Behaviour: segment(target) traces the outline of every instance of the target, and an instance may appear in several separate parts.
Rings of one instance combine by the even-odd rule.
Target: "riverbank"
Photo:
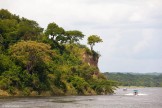
[[[54,94],[50,91],[43,91],[40,93],[39,93],[36,91],[32,91],[27,94],[26,95],[23,91],[17,90],[16,89],[14,94],[11,94],[6,91],[0,89],[0,97],[24,97],[28,96],[31,97],[40,97],[55,96],[91,96],[98,95],[94,92],[92,92],[88,94],[81,94],[83,95],[75,94],[60,94],[58,95]]]

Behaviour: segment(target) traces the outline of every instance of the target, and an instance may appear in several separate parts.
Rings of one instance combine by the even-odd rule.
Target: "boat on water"
[[[138,90],[133,90],[134,95],[138,95]]]
[[[139,93],[139,90],[135,89],[134,91],[133,89],[133,92],[125,94],[125,95],[132,96],[145,96],[149,94]]]

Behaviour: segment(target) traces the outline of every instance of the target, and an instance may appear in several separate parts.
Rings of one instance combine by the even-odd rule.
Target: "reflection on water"
[[[129,89],[129,88],[125,91],[122,90],[124,89],[118,89],[116,90],[116,94],[112,95],[91,96],[70,96],[50,97],[1,97],[0,100],[0,108],[162,108],[162,92],[161,94],[162,88],[140,88],[138,89],[139,93],[137,96],[133,95],[133,89]]]

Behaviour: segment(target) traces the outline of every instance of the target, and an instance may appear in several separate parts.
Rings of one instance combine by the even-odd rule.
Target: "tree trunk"
[[[90,45],[91,49],[92,52],[93,50],[93,45]]]

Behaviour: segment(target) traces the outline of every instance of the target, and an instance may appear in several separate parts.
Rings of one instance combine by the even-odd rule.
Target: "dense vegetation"
[[[144,74],[140,73],[142,74],[136,73],[118,73],[120,72],[115,73],[111,73],[105,72],[107,73],[104,73],[107,78],[111,80],[115,80],[118,81],[121,86],[138,86],[153,87],[162,87],[162,74],[154,73],[146,73]]]
[[[11,13],[8,10],[2,9],[0,11],[0,95],[5,95],[24,96],[22,95],[30,96],[34,96],[39,95],[43,96],[60,95],[86,95],[103,94],[112,93],[115,88],[116,84],[115,82],[106,79],[103,74],[100,73],[98,68],[96,64],[97,64],[99,56],[94,50],[91,50],[84,45],[79,44],[79,41],[84,38],[84,34],[77,30],[73,30],[67,31],[53,22],[49,24],[46,29],[41,28],[37,22],[35,21],[20,17]],[[99,41],[92,38],[92,40],[93,45]],[[102,39],[99,40],[102,41]]]

